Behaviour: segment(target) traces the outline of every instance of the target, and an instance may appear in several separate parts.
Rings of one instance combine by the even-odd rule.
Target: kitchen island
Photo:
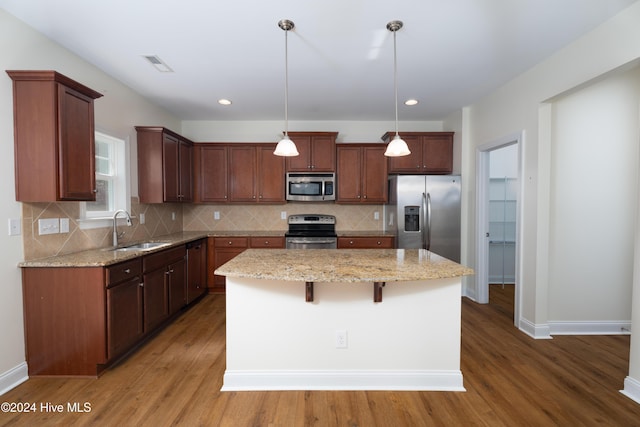
[[[428,390],[464,391],[460,369],[461,276],[474,274],[470,269],[425,250],[383,249],[267,250],[249,249],[217,269],[216,273],[227,277],[226,305],[227,361],[222,390]]]

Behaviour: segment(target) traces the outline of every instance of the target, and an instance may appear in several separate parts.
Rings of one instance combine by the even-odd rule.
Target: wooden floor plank
[[[640,425],[640,406],[619,393],[628,372],[629,336],[558,336],[551,340],[534,340],[515,328],[513,322],[513,286],[491,285],[490,303],[483,306],[463,298],[462,319],[461,367],[467,392],[302,391],[264,392],[220,392],[225,366],[225,304],[222,296],[208,296],[127,359],[97,379],[66,379],[44,378],[31,379],[3,395],[0,402],[33,402],[38,405],[35,413],[0,413],[0,425],[31,426],[65,425],[136,426],[194,425],[211,426],[440,426],[554,426],[629,426]],[[91,413],[67,413],[67,402],[91,403]],[[40,404],[65,404],[65,413],[53,413],[40,410]]]

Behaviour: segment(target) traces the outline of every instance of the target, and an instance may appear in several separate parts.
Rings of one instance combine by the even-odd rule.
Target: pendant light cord
[[[289,29],[285,29],[285,137],[288,137],[288,33]]]
[[[394,53],[394,85],[395,107],[395,124],[396,136],[399,136],[398,127],[398,99],[397,68],[397,63],[396,40],[396,34],[397,30],[393,31]]]

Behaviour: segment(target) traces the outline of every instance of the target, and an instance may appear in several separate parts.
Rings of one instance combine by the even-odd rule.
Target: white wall
[[[160,125],[179,130],[180,121],[146,101],[124,85],[106,75],[98,69],[67,51],[0,9],[0,70],[21,69],[53,69],[105,95],[95,102],[96,128],[128,141],[133,149],[132,176],[137,176],[135,150],[135,134],[134,125]],[[22,305],[21,271],[17,266],[23,259],[22,236],[8,236],[5,227],[0,233],[0,307],[0,393],[22,379],[26,373]],[[0,76],[0,221],[6,228],[7,218],[21,218],[21,204],[15,201],[14,176],[12,81],[3,71]],[[137,179],[132,181],[132,193],[137,196]]]
[[[521,279],[520,283],[522,301],[518,326],[531,335],[542,338],[549,336],[549,261],[552,175],[552,142],[551,138],[552,108],[546,101],[585,85],[620,68],[630,68],[640,62],[640,2],[636,2],[611,19],[475,104],[466,109],[462,120],[464,137],[462,160],[469,167],[465,171],[469,192],[463,194],[469,207],[475,204],[475,163],[463,159],[475,158],[476,147],[501,139],[508,135],[523,132],[522,152],[523,164],[520,202],[522,211]],[[631,347],[636,349],[630,362],[630,372],[638,383],[640,368],[640,345],[634,335]],[[474,242],[476,233],[473,215],[462,219],[469,230],[468,241]],[[640,317],[635,313],[632,328],[640,330]],[[640,294],[639,281],[635,278],[634,295]],[[640,402],[640,385],[636,399]],[[467,247],[473,253],[473,244]]]
[[[640,67],[628,72],[613,76],[555,100],[553,104],[552,122],[549,266],[549,320],[552,334],[570,326],[554,323],[580,321],[620,321],[630,323],[634,240],[635,215],[638,193],[638,129],[640,113]]]
[[[521,281],[522,301],[520,325],[534,335],[544,332],[548,319],[548,284],[545,280],[546,264],[539,258],[545,256],[549,248],[543,244],[548,237],[549,205],[549,180],[550,162],[548,158],[550,143],[548,139],[550,121],[543,115],[548,113],[545,101],[580,86],[617,68],[627,65],[640,58],[640,44],[636,43],[640,36],[640,3],[635,3],[613,18],[469,108],[469,118],[463,130],[468,138],[468,144],[462,144],[465,151],[461,157],[475,158],[476,147],[524,131],[523,152],[523,174],[522,191],[520,200],[523,214],[522,222]],[[467,162],[468,169],[464,172],[469,181],[466,204],[475,205],[475,163]],[[463,218],[469,228],[471,239],[476,235],[473,217]]]

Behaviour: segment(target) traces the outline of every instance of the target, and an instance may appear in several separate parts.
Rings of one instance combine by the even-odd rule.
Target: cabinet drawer
[[[347,248],[364,249],[368,248],[370,249],[379,248],[390,249],[394,247],[394,238],[390,236],[382,236],[380,237],[340,237],[338,240],[338,248]]]
[[[142,275],[142,266],[140,257],[132,260],[120,263],[106,268],[106,285],[109,287],[134,277]]]
[[[250,248],[277,248],[281,249],[285,247],[285,241],[284,237],[250,237]]]
[[[245,237],[216,237],[214,243],[215,247],[230,247],[243,248],[247,248],[248,244],[248,239]]]
[[[183,245],[164,250],[163,251],[148,255],[143,258],[143,271],[145,272],[156,270],[181,259],[184,259],[186,255],[186,247]]]

